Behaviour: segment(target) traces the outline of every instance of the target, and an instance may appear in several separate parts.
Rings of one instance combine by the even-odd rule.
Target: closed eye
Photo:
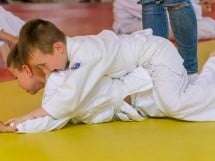
[[[47,65],[45,64],[38,64],[37,67],[41,67],[39,68],[44,67]]]

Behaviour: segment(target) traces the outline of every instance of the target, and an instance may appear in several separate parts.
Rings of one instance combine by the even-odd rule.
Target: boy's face
[[[40,68],[44,71],[48,71],[50,72],[54,71],[65,70],[67,66],[67,55],[65,46],[61,42],[57,42],[54,46],[53,44],[53,53],[51,54],[45,54],[38,49],[33,50],[32,54],[31,52],[31,57],[28,62],[31,66],[39,67]]]
[[[18,81],[19,86],[27,92],[31,94],[35,94],[36,93],[41,89],[44,87],[45,83],[45,74],[38,68],[30,68],[29,66],[25,65],[22,71],[20,71],[14,68],[9,68],[9,70],[17,81]]]

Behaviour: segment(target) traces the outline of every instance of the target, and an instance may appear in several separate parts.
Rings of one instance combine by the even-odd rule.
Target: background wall
[[[47,3],[51,2],[58,3],[63,3],[67,2],[68,3],[77,3],[81,1],[82,0],[31,0],[31,2],[40,3],[44,3],[42,2]],[[6,0],[10,3],[21,2],[25,2],[25,0],[21,1],[23,0]],[[101,0],[101,2],[112,2],[112,0]],[[93,0],[92,1],[93,3]]]

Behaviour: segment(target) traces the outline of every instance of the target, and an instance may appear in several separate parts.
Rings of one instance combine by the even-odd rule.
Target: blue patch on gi
[[[80,67],[80,63],[73,63],[73,65],[71,67],[72,70],[77,69]]]

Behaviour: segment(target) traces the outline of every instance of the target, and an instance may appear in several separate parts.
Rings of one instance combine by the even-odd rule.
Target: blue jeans
[[[161,36],[168,39],[168,34],[169,30],[168,27],[168,23],[167,13],[168,11],[170,23],[175,37],[177,47],[180,54],[184,60],[184,65],[187,70],[188,74],[192,74],[197,73],[198,69],[197,50],[197,41],[198,43],[197,34],[197,26],[196,17],[192,6],[189,0],[140,0],[139,3],[141,3],[143,8],[142,9],[142,15],[143,27],[144,29],[148,28],[152,28],[154,35]]]

